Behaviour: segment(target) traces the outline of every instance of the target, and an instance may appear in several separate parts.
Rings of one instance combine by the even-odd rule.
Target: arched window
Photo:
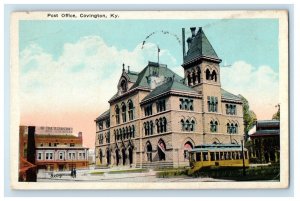
[[[217,81],[217,75],[214,69],[211,76],[211,80],[215,80],[216,83]]]
[[[119,132],[119,136],[120,134],[119,140],[122,140],[123,135],[122,130],[120,127]]]
[[[132,125],[132,137],[135,138],[135,127],[136,126]]]
[[[210,124],[210,131],[213,132],[217,132],[217,130],[218,122],[216,121],[211,121]]]
[[[148,132],[146,122],[144,122],[144,126],[145,136],[147,136],[148,135],[147,130]]]
[[[121,88],[122,92],[126,92],[127,90],[127,83],[125,79],[121,81]]]
[[[133,120],[134,118],[134,106],[132,101],[130,99],[128,102],[128,112],[129,120]]]
[[[238,133],[238,126],[239,125],[235,124],[235,133]]]
[[[156,123],[157,133],[160,133],[160,129],[159,120],[156,119]]]
[[[149,136],[150,132],[150,123],[148,122],[146,122],[147,133]]]
[[[197,70],[197,77],[198,83],[200,83],[201,75],[201,71],[199,67]]]
[[[230,133],[231,132],[230,125],[231,124],[227,123],[227,133]]]
[[[159,120],[160,130],[160,132],[163,132],[163,122],[161,117]]]
[[[192,76],[192,80],[194,86],[196,83],[196,75],[194,71],[193,71]]]
[[[122,136],[123,141],[126,137],[126,132],[124,127],[122,130],[123,138]]]
[[[193,100],[190,100],[189,102],[189,106],[190,108],[188,109],[193,110]]]
[[[150,133],[152,136],[153,132],[153,121],[150,121]]]
[[[182,131],[186,130],[185,129],[185,124],[183,118],[181,121]]]
[[[129,131],[127,126],[126,128],[126,139],[130,138],[129,137]]]
[[[165,117],[163,117],[163,132],[166,132],[167,130],[167,121]]]
[[[122,104],[122,118],[123,122],[126,122],[126,106],[124,102]]]
[[[116,123],[119,124],[120,124],[120,118],[119,114],[120,116],[120,111],[118,106],[117,104],[115,108],[116,118]]]
[[[206,76],[206,80],[210,80],[210,72],[208,68],[205,72]]]
[[[133,137],[132,136],[132,129],[130,125],[129,127],[129,138]]]
[[[192,120],[190,126],[190,131],[194,131],[195,127],[195,122],[196,121]]]
[[[189,72],[187,76],[188,80],[188,86],[192,85],[191,84],[191,76]]]
[[[185,129],[187,131],[189,131],[190,124],[189,120],[186,120]]]

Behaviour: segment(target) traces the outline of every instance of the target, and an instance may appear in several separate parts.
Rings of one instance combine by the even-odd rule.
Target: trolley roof
[[[198,145],[194,148],[188,152],[200,152],[211,151],[209,152],[218,151],[242,151],[242,146],[237,144],[206,144],[202,145]],[[244,148],[245,151],[248,149]]]

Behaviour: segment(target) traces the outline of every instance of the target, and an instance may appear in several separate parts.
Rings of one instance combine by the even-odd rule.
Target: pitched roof
[[[185,92],[194,93],[195,95],[199,94],[196,91],[180,82],[179,82],[174,79],[170,77],[168,77],[166,83],[162,84],[163,85],[158,86],[143,99],[142,102],[150,99],[156,96],[160,96],[159,95],[172,90]]]
[[[192,38],[188,38],[188,40],[192,40],[190,47],[187,52],[187,54],[184,58],[184,64],[188,63],[201,57],[208,57],[213,59],[220,60],[218,56],[207,38],[203,31],[201,27],[200,27],[196,35]]]
[[[174,75],[174,79],[179,82],[180,82],[184,79],[178,75],[168,68],[167,67],[167,66],[163,64],[159,64],[159,67],[158,64],[159,63],[151,62],[149,61],[148,65],[138,74],[138,77],[135,83],[135,84],[130,88],[133,89],[140,86],[149,88],[149,84],[148,83],[147,78],[150,74],[150,69],[148,68],[154,67],[158,67],[158,73],[160,75],[167,77],[173,77]]]
[[[132,82],[136,82],[136,81],[138,77],[139,72],[138,74],[138,72],[130,71],[128,71],[127,74],[128,78],[129,76],[129,81]]]
[[[233,94],[221,88],[221,95],[223,99],[231,100],[236,101],[242,101],[240,97]]]
[[[101,114],[99,114],[101,115],[97,117],[96,120],[96,121],[104,118],[110,116],[110,109],[108,109],[108,110]]]

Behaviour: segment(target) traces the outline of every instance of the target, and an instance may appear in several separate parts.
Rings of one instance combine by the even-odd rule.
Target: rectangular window
[[[70,147],[75,147],[75,143],[70,143]]]
[[[62,152],[60,152],[59,155],[59,159],[62,160],[63,160],[64,153]]]
[[[42,153],[38,153],[38,158],[36,159],[41,160],[42,160]]]

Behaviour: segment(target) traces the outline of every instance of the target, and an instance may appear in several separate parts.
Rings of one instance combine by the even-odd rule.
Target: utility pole
[[[243,176],[245,176],[245,162],[244,149],[244,142],[245,141],[241,140],[242,148],[242,152],[243,166]]]

